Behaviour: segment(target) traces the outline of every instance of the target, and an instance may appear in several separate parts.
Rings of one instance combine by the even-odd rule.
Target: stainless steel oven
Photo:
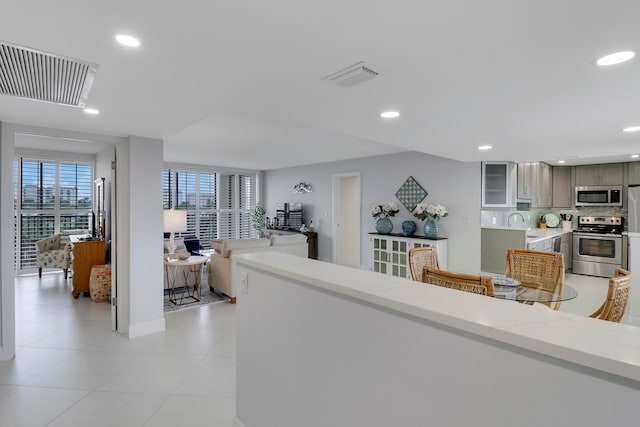
[[[621,268],[622,262],[622,217],[579,217],[578,229],[573,232],[573,273],[604,277],[613,277],[616,268]]]

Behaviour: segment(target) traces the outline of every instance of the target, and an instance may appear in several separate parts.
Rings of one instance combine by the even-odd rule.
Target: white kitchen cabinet
[[[371,271],[377,272],[389,275],[407,278],[411,278],[408,255],[409,250],[418,247],[435,247],[437,252],[440,269],[447,270],[447,262],[448,239],[444,238],[431,239],[411,237],[404,237],[400,235],[381,235],[377,233],[370,233],[370,258],[369,265]]]
[[[593,185],[623,185],[623,163],[612,163],[610,164],[580,165],[575,167],[576,179],[576,186]]]
[[[516,164],[512,162],[482,162],[482,173],[481,178],[482,192],[481,201],[482,207],[516,207],[516,188],[517,175]]]
[[[572,200],[571,171],[571,167],[558,167],[553,167],[552,176],[552,206],[555,208],[571,208],[572,204]]]

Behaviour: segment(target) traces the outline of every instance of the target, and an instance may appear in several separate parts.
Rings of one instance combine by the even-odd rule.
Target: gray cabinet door
[[[555,208],[570,208],[572,204],[571,171],[571,167],[553,167],[553,190],[552,188],[553,201],[552,206]]]
[[[575,166],[576,176],[576,186],[591,185],[623,185],[623,164],[619,163],[613,163],[611,164],[583,165]]]
[[[631,162],[629,163],[628,163],[629,185],[640,185],[640,162]]]
[[[593,185],[599,185],[599,165],[581,165],[575,167],[575,174],[576,186]]]

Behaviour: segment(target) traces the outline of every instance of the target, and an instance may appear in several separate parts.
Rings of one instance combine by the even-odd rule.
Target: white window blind
[[[21,271],[36,267],[35,241],[66,230],[89,230],[89,209],[92,205],[93,183],[93,165],[88,162],[81,162],[21,158],[14,162],[14,204],[16,208],[15,237],[15,269]]]
[[[251,226],[250,217],[256,204],[257,192],[256,186],[258,177],[254,174],[243,174],[164,169],[163,178],[163,205],[166,210],[174,205],[176,209],[187,209],[188,231],[182,235],[188,237],[196,236],[203,247],[208,247],[209,239],[238,238],[255,237],[255,231]]]

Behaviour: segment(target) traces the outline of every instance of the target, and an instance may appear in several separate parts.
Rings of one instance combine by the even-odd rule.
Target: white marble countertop
[[[533,243],[541,241],[547,239],[563,235],[564,234],[570,233],[574,230],[565,231],[562,227],[552,228],[529,228],[517,227],[495,226],[484,226],[481,228],[488,229],[513,230],[514,231],[526,232],[526,239],[527,243]]]
[[[307,285],[356,299],[378,307],[438,323],[442,325],[594,369],[634,380],[640,382],[640,328],[633,326],[608,322],[583,316],[534,307],[504,300],[491,298],[434,286],[429,286],[409,280],[275,252],[263,252],[239,255],[234,257],[240,268],[257,269],[269,273],[284,276]]]

